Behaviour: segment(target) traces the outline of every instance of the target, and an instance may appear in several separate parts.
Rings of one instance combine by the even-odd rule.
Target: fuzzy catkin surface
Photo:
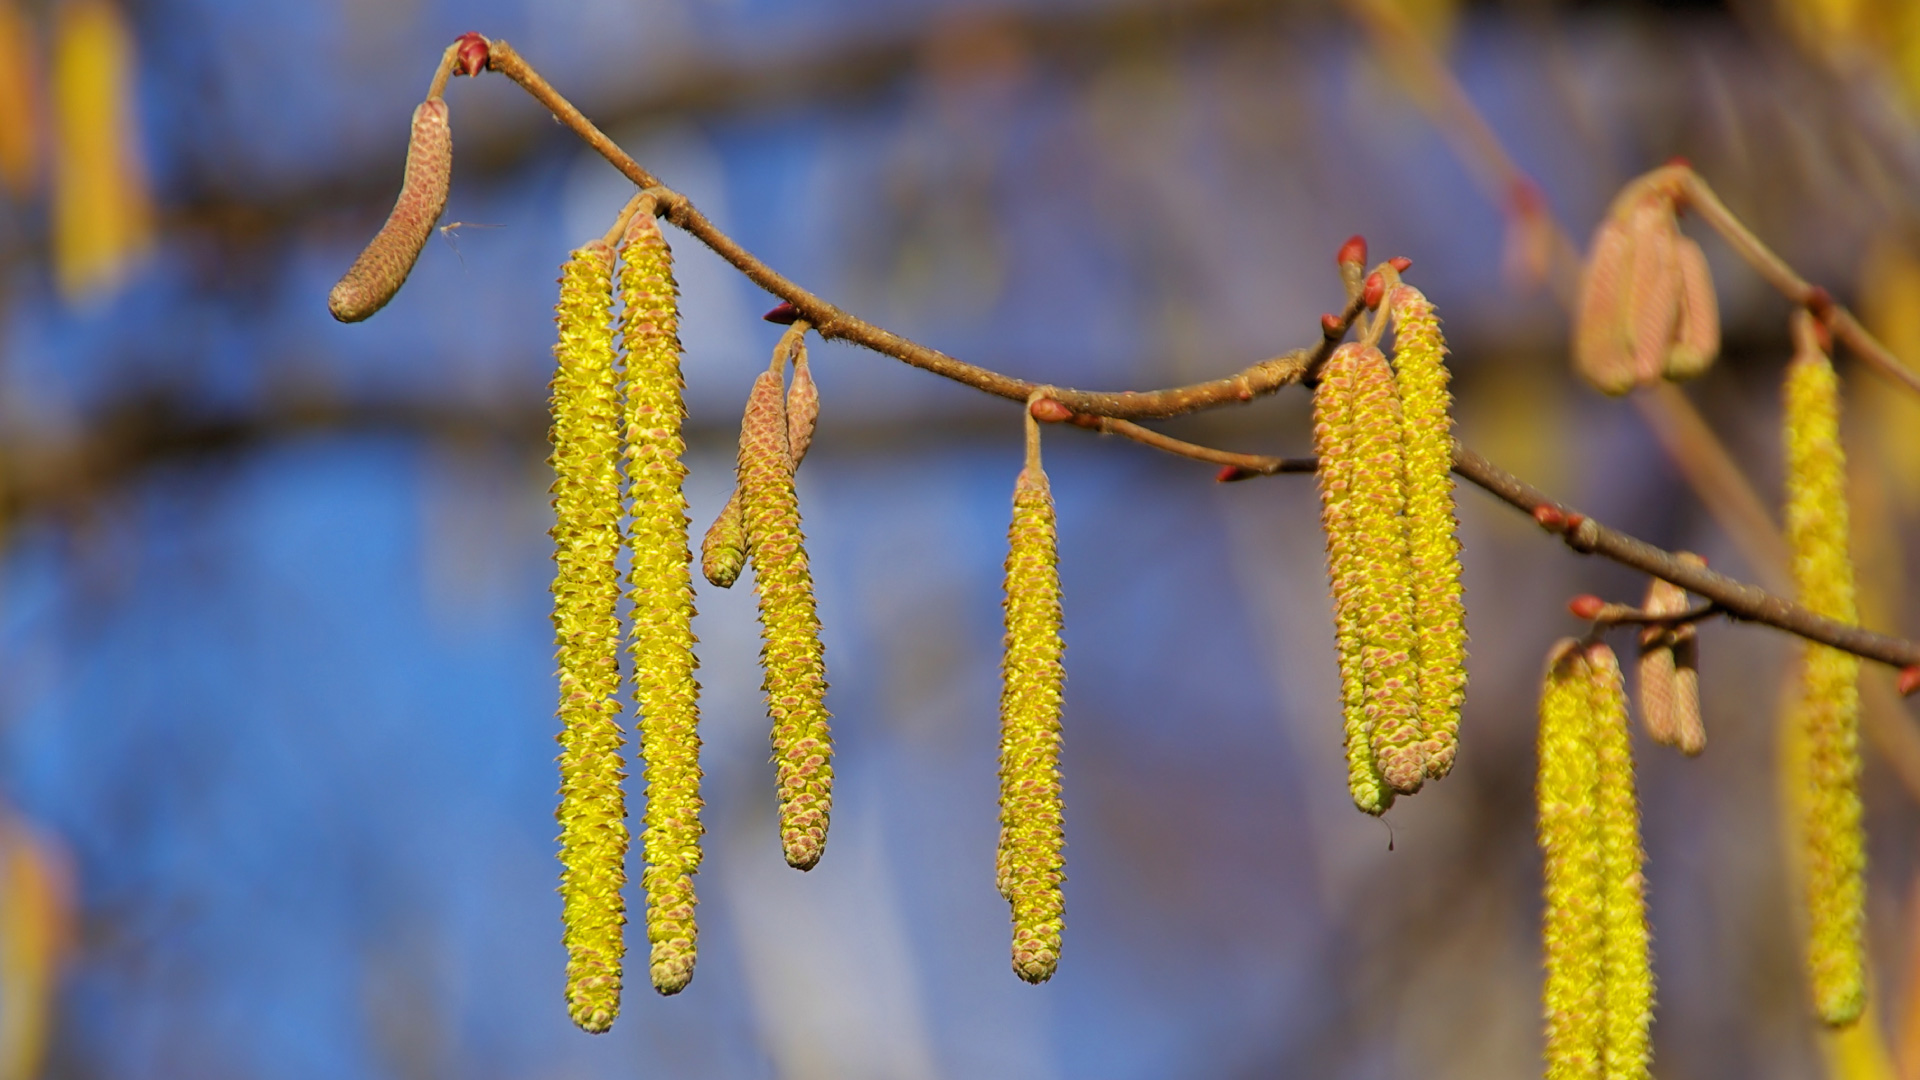
[[[556,544],[553,615],[559,664],[561,734],[559,823],[568,1008],[573,1021],[587,1031],[605,1031],[618,1013],[621,986],[624,862],[628,839],[623,798],[622,725],[615,696],[619,684],[616,558],[620,545],[619,411],[611,323],[611,252],[596,241],[574,252],[562,269],[552,394],[553,537]]]
[[[445,208],[450,186],[452,148],[447,103],[436,97],[420,104],[414,111],[402,189],[389,218],[330,293],[329,310],[342,323],[365,320],[387,304],[404,283]]]
[[[824,662],[811,577],[801,527],[780,377],[765,371],[756,379],[743,420],[738,470],[748,551],[753,567],[763,632],[762,659],[778,794],[781,843],[789,865],[809,870],[821,856],[830,819],[833,778]]]
[[[1543,998],[1546,1021],[1547,1080],[1596,1080],[1600,1075],[1605,1018],[1602,991],[1604,973],[1603,868],[1595,821],[1598,772],[1593,734],[1591,678],[1583,652],[1571,639],[1555,644],[1539,705],[1537,803],[1537,833],[1545,870],[1543,941],[1546,971]]]
[[[1860,1016],[1865,1004],[1865,845],[1858,785],[1858,658],[1820,644],[1806,645],[1800,696],[1791,721],[1798,724],[1806,758],[1806,793],[1801,820],[1806,857],[1809,973],[1817,1013],[1829,1024],[1849,1024]],[[1787,481],[1787,529],[1800,603],[1819,613],[1849,623],[1857,621],[1845,486],[1846,464],[1839,436],[1839,389],[1834,371],[1826,356],[1814,352],[1799,356],[1789,365],[1784,392]]]
[[[1653,984],[1635,774],[1630,742],[1627,699],[1621,670],[1615,654],[1602,644],[1588,650],[1587,668],[1595,770],[1594,818],[1598,850],[1603,918],[1602,989],[1605,1018],[1602,1075],[1609,1080],[1644,1080],[1650,1075]]]
[[[702,862],[701,779],[693,603],[681,427],[684,416],[677,321],[677,288],[672,275],[670,253],[652,214],[636,214],[623,241],[621,283],[626,369],[625,425],[632,561],[629,578],[633,617],[630,645],[646,795],[642,842],[651,978],[658,992],[672,994],[688,985],[696,959],[697,933],[693,877]]]
[[[1466,680],[1466,630],[1453,484],[1449,381],[1445,343],[1432,305],[1418,290],[1403,285],[1395,290],[1392,307],[1396,325],[1395,362],[1404,436],[1407,528],[1415,634],[1417,638],[1420,746],[1428,778],[1443,778],[1452,768]]]
[[[1063,803],[1059,765],[1064,674],[1061,595],[1058,573],[1054,508],[1046,473],[1031,467],[1021,471],[1016,484],[1005,579],[1005,627],[1000,758],[1001,822],[996,873],[1000,892],[1010,902],[1013,923],[1012,966],[1020,977],[1035,984],[1049,979],[1057,967],[1064,923]]]

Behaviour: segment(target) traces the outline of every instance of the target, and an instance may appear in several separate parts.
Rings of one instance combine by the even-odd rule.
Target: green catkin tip
[[[801,529],[780,375],[770,370],[757,377],[743,418],[738,470],[748,552],[754,567],[763,636],[762,660],[769,713],[772,721],[772,756],[776,769],[782,849],[789,866],[811,870],[822,854],[831,811],[832,772],[829,715],[823,703],[827,686],[811,577]]]
[[[1452,444],[1446,348],[1432,305],[1417,289],[1404,285],[1394,290],[1391,306],[1396,325],[1395,362],[1405,446],[1406,514],[1415,633],[1417,638],[1420,741],[1428,778],[1444,777],[1453,765],[1466,680],[1466,632],[1452,472]]]
[[[997,873],[1000,892],[1010,902],[1013,923],[1012,966],[1017,975],[1032,984],[1047,981],[1057,968],[1064,922],[1063,806],[1059,768],[1063,682],[1061,594],[1058,575],[1054,509],[1047,478],[1035,455],[1016,480],[1005,580],[1005,627],[1000,757],[1001,819]]]
[[[743,570],[747,559],[745,529],[739,491],[737,487],[705,534],[702,545],[702,573],[710,583],[721,588],[730,588]]]
[[[1395,793],[1385,782],[1376,763],[1366,707],[1366,681],[1363,662],[1365,611],[1362,586],[1364,538],[1357,532],[1361,517],[1355,495],[1356,426],[1354,422],[1355,368],[1362,345],[1353,342],[1339,347],[1325,364],[1314,397],[1314,442],[1319,461],[1317,476],[1328,555],[1328,569],[1335,612],[1336,642],[1340,674],[1345,753],[1351,797],[1360,810],[1377,816],[1391,806]]]
[[[646,797],[642,843],[651,979],[658,992],[672,995],[685,987],[692,974],[698,949],[693,877],[702,862],[701,779],[693,604],[684,481],[683,401],[677,321],[677,295],[669,250],[652,213],[642,210],[632,217],[621,246],[621,285],[626,366],[625,432],[632,560],[629,579],[633,616],[630,646]]]
[[[1603,917],[1602,990],[1605,1025],[1603,1040],[1603,1076],[1610,1080],[1646,1080],[1650,1074],[1653,983],[1644,890],[1644,866],[1625,688],[1618,658],[1605,644],[1589,646],[1586,661],[1596,776],[1594,810]]]
[[[1859,792],[1858,707],[1858,658],[1817,643],[1805,647],[1799,699],[1791,717],[1805,755],[1806,792],[1801,809],[1801,837],[1806,851],[1807,955],[1814,1005],[1823,1022],[1837,1026],[1857,1021],[1865,1005],[1865,848]],[[1839,435],[1839,389],[1833,367],[1816,340],[1811,318],[1804,311],[1795,313],[1796,356],[1788,368],[1784,390],[1788,534],[1799,601],[1815,612],[1850,624],[1857,621],[1845,486],[1846,466]]]
[[[1539,845],[1543,853],[1545,874],[1543,940],[1546,967],[1543,998],[1546,1027],[1546,1075],[1549,1080],[1597,1080],[1601,1075],[1604,1028],[1604,979],[1603,866],[1595,819],[1598,772],[1594,735],[1592,681],[1583,651],[1573,639],[1563,639],[1551,649],[1539,709],[1537,801]]]
[[[562,269],[552,394],[553,495],[556,574],[553,588],[560,691],[560,847],[568,1010],[575,1023],[589,1032],[605,1032],[618,1012],[621,987],[624,863],[628,837],[622,791],[622,734],[618,703],[617,556],[620,544],[619,410],[612,335],[611,252],[597,240],[575,251]]]

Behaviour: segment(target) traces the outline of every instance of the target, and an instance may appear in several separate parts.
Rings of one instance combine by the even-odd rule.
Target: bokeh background
[[[1035,989],[1007,970],[1007,911],[992,885],[1000,560],[1022,433],[1018,408],[841,345],[813,350],[824,415],[800,484],[824,621],[840,780],[828,854],[805,876],[779,860],[751,589],[699,590],[708,829],[697,977],[671,1000],[636,986],[610,1035],[574,1031],[561,1004],[544,414],[556,269],[569,248],[604,231],[629,192],[617,175],[498,75],[450,86],[457,168],[445,224],[394,304],[365,325],[334,324],[324,294],[385,214],[398,184],[407,118],[445,44],[469,29],[507,39],[641,161],[774,266],[858,313],[964,358],[1037,381],[1142,389],[1217,375],[1309,341],[1340,294],[1332,253],[1353,232],[1412,260],[1454,343],[1460,435],[1510,469],[1620,527],[1768,583],[1787,305],[1702,228],[1726,323],[1726,355],[1687,395],[1760,494],[1744,516],[1678,399],[1603,400],[1568,377],[1564,297],[1575,253],[1625,179],[1682,154],[1765,239],[1920,363],[1920,8],[1904,0],[1599,3],[1427,0],[701,0],[220,2],[216,0],[0,0],[0,1078],[816,1078],[1515,1077],[1539,1071],[1539,861],[1532,839],[1533,706],[1542,658],[1578,591],[1637,602],[1645,580],[1567,551],[1487,496],[1461,491],[1472,674],[1458,769],[1378,822],[1353,811],[1344,787],[1325,571],[1312,482],[1298,476],[1216,485],[1211,468],[1070,429],[1046,437],[1060,520],[1067,627],[1068,938],[1059,975]],[[1660,997],[1656,1068],[1662,1077],[1920,1078],[1920,728],[1878,688],[1866,743],[1875,995],[1870,1025],[1844,1045],[1819,1035],[1806,1009],[1777,794],[1777,694],[1794,646],[1772,631],[1715,623],[1702,632],[1709,752],[1692,762],[1639,742]],[[678,237],[696,529],[726,498],[740,403],[778,333],[757,318],[772,301],[692,242]],[[1920,632],[1906,589],[1920,496],[1920,405],[1844,359],[1865,616],[1886,630]],[[1240,450],[1307,451],[1304,393],[1168,425],[1172,432]]]

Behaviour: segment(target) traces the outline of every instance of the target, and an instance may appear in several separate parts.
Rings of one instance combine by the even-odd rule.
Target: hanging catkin
[[[1061,739],[1062,688],[1064,683],[1061,596],[1057,566],[1055,517],[1048,479],[1041,465],[1037,424],[1028,412],[1028,461],[1016,480],[1005,580],[1005,628],[1000,756],[1001,824],[997,863],[998,887],[1012,907],[1012,967],[1023,980],[1039,984],[1052,976],[1058,963],[1064,916],[1063,802],[1058,764]]]
[[[630,502],[631,592],[633,619],[630,645],[646,798],[642,847],[652,983],[663,995],[679,992],[690,979],[696,957],[697,934],[693,877],[700,865],[702,835],[695,643],[684,481],[683,401],[677,321],[677,288],[672,275],[671,255],[653,214],[644,208],[631,219],[620,250],[626,385],[626,451]]]
[[[1809,975],[1816,1011],[1827,1024],[1845,1025],[1858,1019],[1865,1002],[1865,968],[1863,948],[1865,848],[1858,785],[1858,659],[1851,654],[1811,642],[1805,648],[1799,700],[1793,714],[1806,755],[1807,789],[1801,825],[1806,854]],[[1839,391],[1835,373],[1819,341],[1812,317],[1802,310],[1794,316],[1795,357],[1789,365],[1784,390],[1788,537],[1793,553],[1793,571],[1800,602],[1817,613],[1848,623],[1857,621],[1845,490],[1846,468],[1838,427]]]
[[[612,256],[606,244],[595,240],[574,252],[562,268],[552,393],[553,494],[556,574],[552,590],[559,665],[561,735],[560,846],[568,1008],[573,1021],[588,1032],[606,1031],[617,1014],[621,988],[624,862],[628,838],[622,792],[622,727],[615,695],[619,686],[616,558],[620,545],[619,411],[612,332]]]
[[[779,367],[757,377],[743,418],[738,470],[747,551],[753,563],[763,632],[764,685],[772,724],[772,750],[777,776],[781,841],[786,861],[797,869],[812,869],[823,851],[831,808],[832,772],[829,715],[824,706],[826,680],[811,577],[802,535]],[[785,342],[775,358],[784,367]]]
[[[1602,990],[1604,979],[1603,865],[1596,824],[1597,757],[1594,742],[1592,680],[1582,647],[1572,639],[1563,639],[1551,649],[1539,711],[1538,752],[1538,841],[1544,856],[1545,892],[1543,939],[1545,958],[1546,1077],[1550,1080],[1591,1080],[1600,1076],[1605,1025]]]
[[[402,189],[389,218],[330,293],[329,310],[341,322],[363,321],[386,305],[405,282],[445,207],[450,185],[452,151],[448,109],[444,98],[432,97],[415,108]]]
[[[721,588],[730,588],[747,564],[747,554],[740,488],[735,490],[704,536],[702,546],[702,572],[710,583]],[[790,454],[796,471],[810,447],[819,411],[818,389],[811,377],[804,334],[792,342],[793,380],[786,395]]]
[[[1366,655],[1368,557],[1372,546],[1363,531],[1366,523],[1379,516],[1366,502],[1379,494],[1367,490],[1358,469],[1365,431],[1355,422],[1356,398],[1366,346],[1349,342],[1335,351],[1323,367],[1314,396],[1314,442],[1319,461],[1317,473],[1335,614],[1337,652],[1341,676],[1344,740],[1351,796],[1360,810],[1377,815],[1391,806],[1394,796],[1376,761],[1368,703]]]
[[[1453,766],[1466,679],[1466,634],[1452,474],[1452,444],[1446,348],[1432,304],[1415,288],[1403,285],[1394,290],[1391,307],[1396,329],[1394,361],[1404,437],[1407,528],[1414,624],[1417,642],[1420,746],[1426,777],[1443,778]]]
[[[1653,996],[1649,932],[1645,910],[1643,864],[1626,692],[1618,659],[1608,645],[1594,644],[1585,653],[1595,767],[1594,822],[1600,877],[1600,901],[1603,914],[1602,993],[1605,1016],[1602,1075],[1608,1080],[1645,1080],[1648,1074]]]

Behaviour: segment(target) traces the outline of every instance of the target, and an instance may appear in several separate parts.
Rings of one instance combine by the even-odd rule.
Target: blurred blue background
[[[456,170],[445,223],[397,300],[365,325],[336,325],[323,298],[393,199],[409,116],[445,43],[469,29],[508,40],[647,167],[783,272],[861,315],[978,364],[1055,385],[1142,389],[1215,376],[1309,341],[1340,294],[1332,253],[1353,232],[1412,260],[1453,339],[1461,436],[1520,474],[1653,542],[1702,551],[1729,573],[1761,574],[1712,522],[1632,406],[1583,391],[1565,375],[1565,317],[1551,290],[1514,265],[1510,209],[1420,108],[1429,93],[1340,5],[1239,0],[932,0],[250,3],[130,1],[136,134],[155,216],[153,245],[116,285],[63,295],[47,186],[21,188],[0,209],[0,798],[71,869],[72,920],[43,1071],[48,1077],[785,1077],[816,1078],[1507,1077],[1538,1071],[1538,864],[1532,838],[1532,707],[1541,659],[1578,591],[1636,602],[1643,579],[1572,555],[1478,491],[1461,492],[1473,671],[1458,770],[1375,822],[1345,795],[1325,571],[1312,481],[1294,476],[1217,486],[1212,469],[1076,430],[1049,431],[1067,619],[1068,934],[1059,975],[1036,989],[1007,970],[1008,912],[993,888],[1001,561],[1022,432],[1018,408],[838,344],[813,350],[824,413],[799,484],[824,624],[840,780],[827,856],[804,876],[778,857],[751,589],[699,590],[708,833],[697,975],[685,994],[659,1000],[636,978],[610,1035],[581,1035],[562,1009],[544,420],[556,268],[571,247],[604,232],[631,189],[502,77],[453,81]],[[1898,70],[1797,48],[1795,4],[1555,4],[1405,4],[1578,243],[1626,178],[1681,154],[1804,273],[1855,300],[1864,261],[1914,251],[1920,143]],[[1790,643],[1750,626],[1704,631],[1709,753],[1691,762],[1639,743],[1661,995],[1657,1066],[1664,1077],[1810,1077],[1823,1067],[1804,1005],[1774,804],[1772,704]],[[779,332],[757,318],[774,301],[674,232],[682,292],[693,514],[699,530],[727,498],[739,407]],[[1788,310],[1714,238],[1707,245],[1726,321],[1727,357],[1691,393],[1766,493],[1777,483],[1774,401]],[[1919,630],[1902,600],[1916,497],[1913,416],[1861,375],[1854,383],[1863,568],[1888,629]],[[1920,811],[1875,750],[1868,753],[1877,1024],[1911,1038]],[[1306,395],[1295,392],[1168,429],[1237,450],[1306,452]],[[12,0],[42,47],[68,3]]]

